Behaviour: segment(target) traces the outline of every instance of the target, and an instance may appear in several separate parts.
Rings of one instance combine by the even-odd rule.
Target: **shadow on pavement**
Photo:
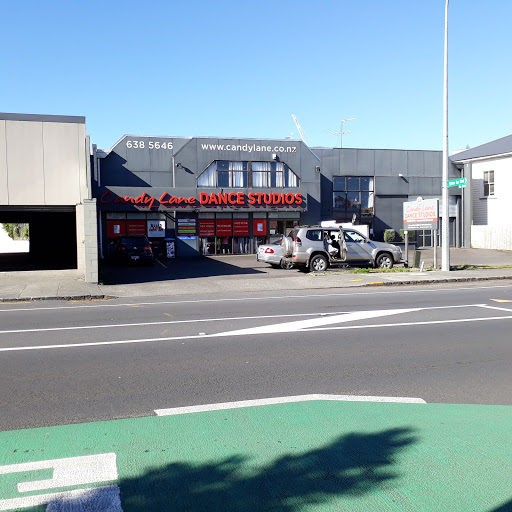
[[[503,504],[497,508],[491,510],[488,512],[512,512],[512,500]]]
[[[401,475],[395,467],[399,452],[417,441],[412,428],[396,428],[380,432],[367,434],[353,433],[340,437],[330,444],[298,454],[286,454],[266,465],[259,466],[244,455],[237,455],[220,460],[201,463],[178,461],[163,467],[155,467],[146,472],[142,477],[123,480],[119,483],[123,510],[127,512],[190,511],[230,511],[258,512],[266,511],[283,512],[295,512],[308,510],[308,506],[329,504],[341,495],[351,499],[381,490],[383,484],[395,486]]]
[[[107,510],[129,512],[191,511],[254,512],[270,511],[277,512],[299,512],[326,504],[329,510],[348,510],[354,499],[373,493],[372,503],[378,503],[380,496],[387,500],[387,493],[382,491],[383,487],[394,489],[401,475],[395,466],[402,450],[417,441],[412,428],[395,428],[380,432],[367,434],[353,433],[342,436],[331,443],[302,453],[283,455],[268,464],[260,465],[249,456],[240,454],[221,459],[201,462],[177,461],[165,466],[150,468],[143,476],[121,480],[118,485],[93,489],[84,497],[59,499],[49,503],[47,510],[53,512],[63,512],[78,504],[85,510]],[[346,507],[340,501],[340,497],[347,497]],[[190,459],[197,459],[197,454],[190,454]],[[295,447],[286,447],[290,453]]]
[[[118,265],[112,262],[100,262],[100,280],[105,284],[122,284],[179,280],[205,277],[264,274],[264,272],[250,267],[246,268],[217,259],[206,257],[196,257],[198,258],[167,260],[156,260],[153,266],[129,265]]]

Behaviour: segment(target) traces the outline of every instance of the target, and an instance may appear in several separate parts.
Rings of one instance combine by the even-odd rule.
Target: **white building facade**
[[[461,171],[461,175],[467,179],[467,186],[463,193],[464,229],[464,245],[468,247],[491,249],[512,250],[512,229],[511,202],[510,195],[512,191],[512,135],[482,145],[456,154],[451,157],[452,163]]]

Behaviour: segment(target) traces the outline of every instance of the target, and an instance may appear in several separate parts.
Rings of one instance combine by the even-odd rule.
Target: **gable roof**
[[[455,162],[495,155],[498,155],[512,152],[512,135],[504,137],[464,151],[455,154],[450,157],[451,161]]]

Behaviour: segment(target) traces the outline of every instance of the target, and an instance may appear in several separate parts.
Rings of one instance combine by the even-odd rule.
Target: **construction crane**
[[[306,136],[309,140],[309,138],[302,129],[295,115],[292,114],[292,117],[299,133],[302,140],[307,146],[308,144],[306,140]]]

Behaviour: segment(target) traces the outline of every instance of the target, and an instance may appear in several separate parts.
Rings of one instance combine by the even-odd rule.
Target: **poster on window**
[[[129,220],[127,221],[126,222],[126,230],[128,235],[146,235],[146,221],[144,220]]]
[[[215,236],[215,220],[213,219],[199,219],[199,236],[204,237],[211,237]]]
[[[233,235],[236,236],[249,236],[249,219],[233,219]]]
[[[216,235],[219,236],[232,236],[233,230],[232,220],[230,219],[216,219]]]
[[[165,237],[165,220],[151,220],[147,222],[147,236],[151,238],[160,237]]]

